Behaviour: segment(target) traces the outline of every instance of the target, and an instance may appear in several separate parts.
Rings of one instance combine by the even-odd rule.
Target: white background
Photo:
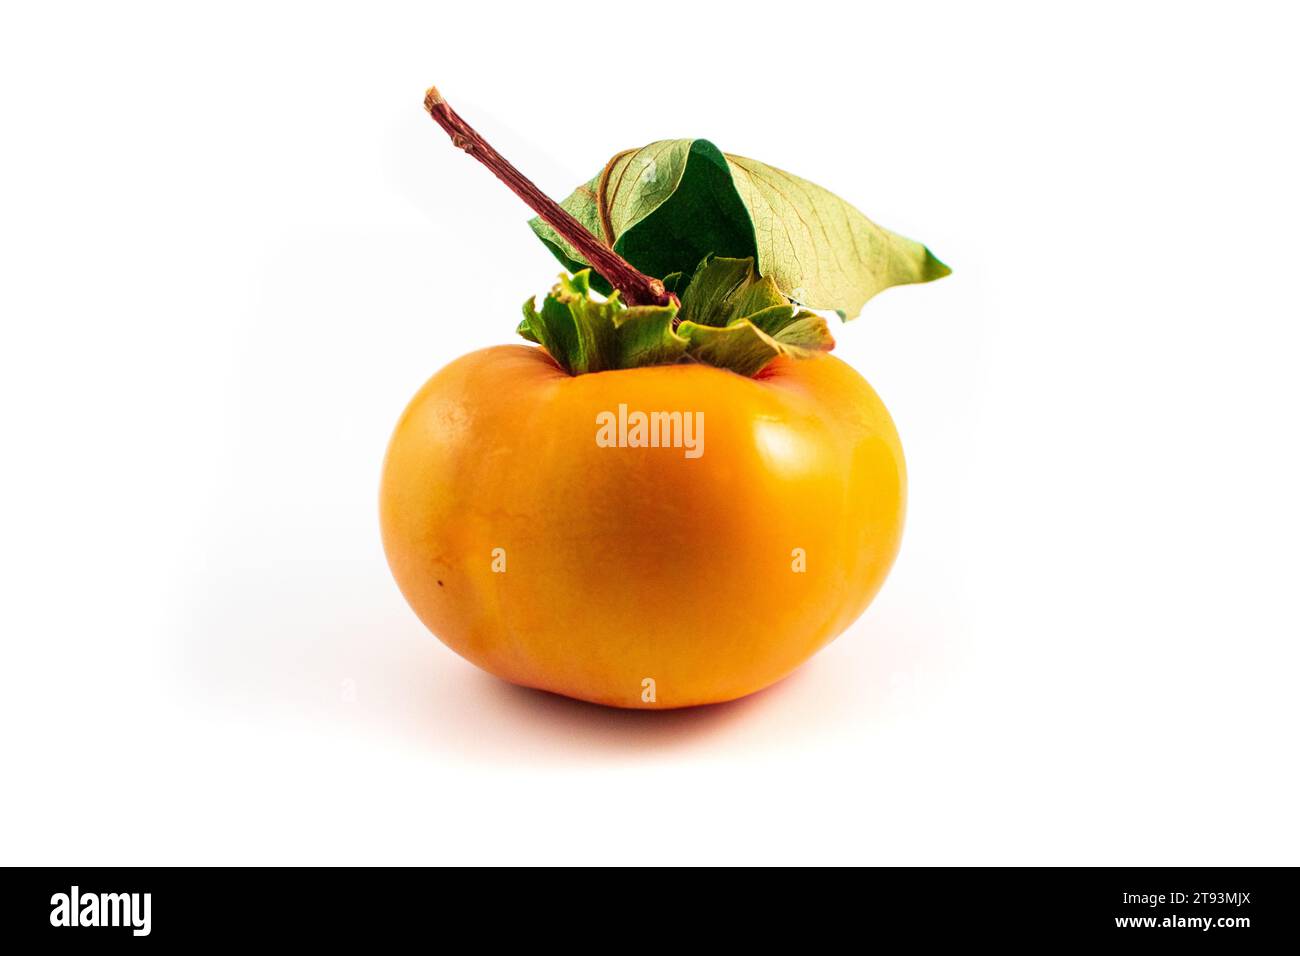
[[[1,857],[4,863],[770,862],[1144,864],[1297,864],[1297,432],[1299,319],[1295,17],[1283,4],[827,4],[521,4],[66,4],[7,7],[0,24],[3,493],[0,498]],[[550,285],[558,267],[523,224],[528,211],[484,170],[453,148],[420,108],[430,82],[551,195],[564,196],[620,148],[697,135],[825,184],[884,225],[927,242],[955,270],[951,279],[885,293],[836,338],[890,406],[908,454],[912,497],[902,555],[882,594],[857,625],[783,684],[739,703],[690,712],[618,713],[506,686],[462,661],[423,630],[392,584],[379,543],[375,498],[384,444],[406,400],[445,361],[511,337],[522,299]]]

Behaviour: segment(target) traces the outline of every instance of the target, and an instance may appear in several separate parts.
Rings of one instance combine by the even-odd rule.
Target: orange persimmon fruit
[[[941,278],[949,270],[921,244],[882,229],[831,193],[770,166],[723,153],[705,140],[664,141],[614,155],[598,176],[559,205],[544,195],[430,89],[424,107],[458,146],[485,165],[538,214],[532,228],[568,270],[540,306],[529,298],[517,331],[534,345],[496,346],[464,355],[437,372],[410,401],[391,438],[381,474],[380,513],[384,552],[403,595],[427,628],[460,656],[508,682],[624,709],[665,709],[723,702],[751,694],[783,678],[858,619],[880,588],[899,550],[906,502],[906,473],[900,442],[888,411],[862,375],[827,353],[835,345],[825,317],[804,307],[809,302],[847,318],[884,287]]]
[[[456,359],[427,382],[402,415],[388,449],[382,477],[381,520],[386,555],[403,594],[427,628],[461,656],[507,681],[604,704],[626,707],[677,707],[731,700],[778,682],[861,615],[883,582],[900,545],[906,493],[904,459],[893,421],[870,385],[847,364],[827,354],[799,360],[778,357],[752,378],[700,364],[666,365],[569,376],[540,348],[519,345],[488,348]],[[596,442],[598,416],[619,407],[684,411],[703,415],[702,454],[692,459],[679,447],[603,447]]]

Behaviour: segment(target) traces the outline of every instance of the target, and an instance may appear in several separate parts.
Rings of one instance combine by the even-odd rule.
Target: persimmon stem
[[[515,167],[505,159],[453,110],[434,86],[426,92],[424,106],[431,116],[448,134],[455,145],[482,163],[574,248],[602,276],[617,290],[627,305],[676,305],[676,297],[666,291],[662,282],[639,271],[594,235],[570,213],[547,196]]]

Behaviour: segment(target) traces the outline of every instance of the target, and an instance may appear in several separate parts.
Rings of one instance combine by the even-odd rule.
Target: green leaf
[[[858,210],[821,187],[763,163],[738,157],[728,157],[737,189],[752,216],[756,232],[761,238],[758,263],[763,276],[770,276],[784,293],[808,308],[837,310],[845,318],[855,318],[867,300],[890,286],[931,281],[952,272],[923,245],[877,226]]]
[[[613,158],[603,171],[560,203],[594,234],[605,241],[643,273],[662,279],[677,271],[688,275],[709,254],[739,257],[757,257],[757,247],[751,218],[736,192],[725,156],[706,140],[672,140],[653,143],[640,149],[626,151]],[[539,218],[529,224],[566,267],[574,272],[588,265],[576,250]],[[592,284],[603,292],[610,288],[603,278]],[[603,214],[598,192],[606,197]]]
[[[845,318],[855,317],[868,299],[889,286],[934,280],[951,272],[926,247],[875,225],[854,207],[818,186],[763,163],[722,153],[713,144],[699,139],[662,141],[617,155],[600,174],[569,196],[561,205],[638,269],[661,280],[675,273],[688,273],[707,256],[754,260],[762,277],[771,280],[777,292],[809,308],[837,310]],[[529,225],[567,268],[578,271],[586,265],[577,252],[546,224],[535,218]],[[597,276],[592,285],[605,291],[610,287]]]

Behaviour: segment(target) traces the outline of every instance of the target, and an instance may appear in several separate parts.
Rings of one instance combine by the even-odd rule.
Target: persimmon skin
[[[899,549],[906,499],[905,463],[893,420],[869,384],[847,364],[827,354],[804,360],[776,359],[753,379],[701,364],[660,366],[569,376],[540,348],[513,344],[480,350],[455,360],[432,377],[408,405],[392,436],[382,474],[380,509],[384,549],[400,590],[423,623],[456,653],[506,681],[614,707],[661,709],[727,701],[755,692],[783,678],[852,623],[878,592]],[[704,454],[692,459],[680,448],[601,447],[596,440],[598,413],[616,411],[621,403],[640,411],[704,412]],[[647,700],[646,678],[654,680],[654,700]]]

